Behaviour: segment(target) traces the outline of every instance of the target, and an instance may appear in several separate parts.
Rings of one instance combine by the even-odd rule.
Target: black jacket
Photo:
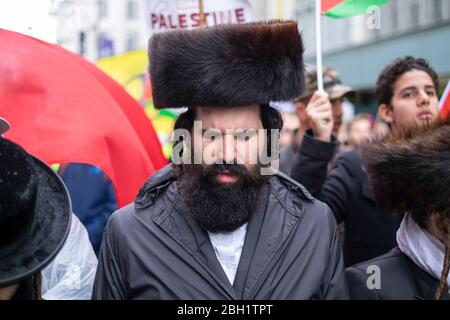
[[[263,199],[255,210],[248,224],[246,237],[234,284],[231,285],[215,254],[207,234],[186,211],[171,168],[166,167],[155,174],[144,186],[134,203],[115,212],[108,222],[101,249],[92,299],[346,299],[348,295],[342,256],[335,222],[328,207],[310,196],[302,186],[282,174],[273,176],[263,190]]]
[[[439,284],[439,280],[433,277],[421,269],[410,259],[396,247],[386,254],[366,262],[351,267],[346,270],[347,277],[349,285],[351,299],[366,300],[431,300]],[[373,284],[372,279],[368,278],[375,273],[368,267],[376,265],[379,269],[380,279],[379,288],[368,289],[367,282],[369,279],[369,283]],[[446,300],[450,300],[450,295],[446,289],[442,298]]]
[[[291,172],[291,177],[305,186],[314,196],[328,204],[332,211],[338,223],[345,222],[344,259],[346,267],[375,257],[385,253],[396,246],[396,232],[401,222],[400,218],[381,211],[377,208],[368,176],[364,170],[358,150],[342,153],[337,159],[331,171],[327,177],[327,166],[335,152],[336,143],[328,143],[313,139],[309,130],[305,135]]]

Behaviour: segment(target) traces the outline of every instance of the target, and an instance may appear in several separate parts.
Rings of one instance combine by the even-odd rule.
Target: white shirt
[[[398,245],[401,251],[411,259],[416,265],[429,274],[439,280],[442,272],[445,253],[445,248],[443,243],[425,230],[422,229],[413,219],[409,213],[406,213],[397,232],[396,236]],[[450,288],[450,274],[446,282]]]
[[[247,228],[247,223],[234,231],[227,233],[208,233],[210,239],[216,255],[221,265],[231,284],[233,284],[239,263],[241,254],[245,239]]]

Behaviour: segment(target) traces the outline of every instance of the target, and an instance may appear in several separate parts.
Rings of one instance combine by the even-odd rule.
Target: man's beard
[[[231,232],[248,222],[252,214],[256,207],[261,188],[268,179],[268,176],[260,174],[261,165],[255,165],[249,170],[244,165],[234,164],[222,164],[204,165],[190,164],[188,165],[180,165],[178,173],[178,183],[181,194],[187,206],[190,213],[202,228],[212,233],[223,232]],[[236,182],[219,182],[217,178],[219,174],[226,173],[237,177]]]

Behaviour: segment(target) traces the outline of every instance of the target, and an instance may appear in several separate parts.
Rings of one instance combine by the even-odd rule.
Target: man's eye
[[[247,136],[243,134],[238,134],[234,137],[240,141],[246,141],[248,140],[248,136]]]
[[[235,137],[240,141],[244,141],[246,142],[250,140],[250,138],[255,134],[252,132],[245,132],[240,133],[237,133]]]
[[[433,91],[428,91],[427,94],[431,97],[435,96],[435,92]]]
[[[206,142],[215,142],[218,138],[218,136],[214,134],[206,134],[203,136],[203,140]]]
[[[409,98],[413,96],[413,93],[411,92],[407,92],[403,93],[402,97],[405,98]]]

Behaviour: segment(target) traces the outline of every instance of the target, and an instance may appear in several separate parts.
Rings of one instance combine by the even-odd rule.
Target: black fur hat
[[[267,22],[260,22],[236,25],[224,25],[188,30],[170,31],[154,35],[149,42],[149,70],[151,78],[154,104],[156,108],[167,108],[205,106],[242,106],[256,103],[260,104],[293,99],[303,92],[304,83],[303,44],[295,21],[272,20]]]
[[[444,219],[450,219],[450,119],[448,120],[440,120],[430,126],[420,127],[412,127],[408,131],[389,137],[385,140],[381,139],[369,142],[362,146],[362,157],[369,174],[378,205],[384,208],[399,214],[410,212],[413,218],[421,227],[425,227],[427,218],[432,213],[437,213]]]

